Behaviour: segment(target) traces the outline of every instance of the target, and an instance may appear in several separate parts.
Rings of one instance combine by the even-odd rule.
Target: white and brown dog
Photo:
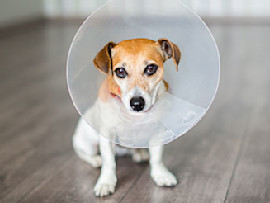
[[[129,114],[148,112],[158,99],[160,95],[168,90],[168,84],[163,79],[163,63],[168,59],[172,58],[176,66],[176,70],[181,57],[181,53],[177,45],[166,39],[160,39],[157,41],[146,39],[134,39],[122,41],[117,44],[110,42],[97,54],[94,60],[95,66],[102,72],[108,75],[99,90],[97,100],[91,111],[95,111],[100,116],[98,122],[100,126],[100,133],[110,138],[110,128],[117,124],[117,116],[113,110],[119,103],[115,102],[116,98],[121,101]],[[114,144],[99,134],[82,119],[80,119],[77,128],[73,137],[73,145],[75,150],[79,157],[90,164],[94,167],[98,167],[102,166],[100,176],[94,189],[95,195],[100,196],[106,196],[111,194],[115,191],[116,181],[115,144]],[[164,165],[162,160],[163,146],[158,146],[149,148],[150,160],[151,176],[158,186],[173,186],[177,184],[177,179]],[[138,163],[149,159],[148,153],[142,149],[133,150],[132,159]],[[112,113],[114,117],[110,117]]]

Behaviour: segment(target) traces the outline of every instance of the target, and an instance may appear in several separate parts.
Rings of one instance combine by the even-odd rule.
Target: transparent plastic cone
[[[214,39],[205,23],[193,12],[179,1],[173,0],[156,1],[152,0],[112,0],[97,9],[81,26],[74,38],[69,51],[67,67],[67,77],[69,92],[75,106],[79,113],[96,132],[116,143],[126,147],[139,148],[147,148],[151,145],[166,144],[181,136],[194,126],[205,114],[209,108],[215,96],[219,82],[220,66],[218,50]],[[91,108],[96,104],[99,87],[106,77],[106,75],[97,70],[93,64],[93,60],[98,52],[110,41],[117,43],[121,41],[134,38],[145,38],[156,40],[163,38],[169,39],[180,48],[182,55],[181,60],[176,71],[172,60],[168,60],[164,65],[164,80],[169,83],[169,91],[163,94],[152,107],[150,111],[136,115],[130,114],[119,100],[116,110],[117,119],[111,111],[112,122],[105,126],[111,130],[109,134],[102,134],[102,125],[100,112]]]

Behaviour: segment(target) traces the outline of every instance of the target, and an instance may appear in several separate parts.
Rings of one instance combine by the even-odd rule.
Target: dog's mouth
[[[149,109],[143,112],[148,112],[152,110],[153,105],[151,105]]]
[[[151,106],[146,110],[138,111],[134,111],[133,109],[129,109],[129,113],[130,112],[135,115],[135,114],[138,115],[150,112],[152,109],[153,105]]]
[[[150,112],[151,112],[153,105],[151,106],[146,110],[138,111],[134,111],[133,109],[129,108],[123,107],[125,110],[125,112],[133,116],[141,116]]]

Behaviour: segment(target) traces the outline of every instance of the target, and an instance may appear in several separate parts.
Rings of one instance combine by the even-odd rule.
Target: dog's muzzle
[[[130,107],[135,111],[142,111],[144,109],[145,103],[144,98],[140,96],[135,96],[131,98],[130,103]]]

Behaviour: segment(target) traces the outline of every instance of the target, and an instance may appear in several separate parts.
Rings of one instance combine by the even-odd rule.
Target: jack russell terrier
[[[100,87],[97,100],[90,111],[96,111],[100,118],[97,122],[99,123],[99,133],[86,123],[81,117],[79,120],[78,125],[73,137],[73,146],[75,151],[79,157],[94,167],[101,167],[101,173],[94,189],[95,196],[106,196],[114,193],[117,179],[116,172],[115,151],[117,150],[114,144],[99,134],[107,135],[104,137],[110,137],[110,127],[118,123],[110,116],[118,103],[114,100],[120,101],[125,107],[128,113],[133,114],[143,113],[149,111],[161,95],[168,90],[168,83],[163,80],[163,65],[166,60],[172,58],[176,68],[176,72],[181,57],[181,53],[177,45],[166,39],[160,39],[157,41],[146,39],[132,39],[122,41],[117,44],[110,42],[98,53],[93,61],[97,69],[106,74],[106,78]],[[151,170],[150,174],[157,186],[173,186],[177,184],[177,178],[164,166],[162,158],[163,152],[163,146],[149,147],[149,153],[144,149],[138,149],[132,150],[132,157],[135,162],[149,161]]]

